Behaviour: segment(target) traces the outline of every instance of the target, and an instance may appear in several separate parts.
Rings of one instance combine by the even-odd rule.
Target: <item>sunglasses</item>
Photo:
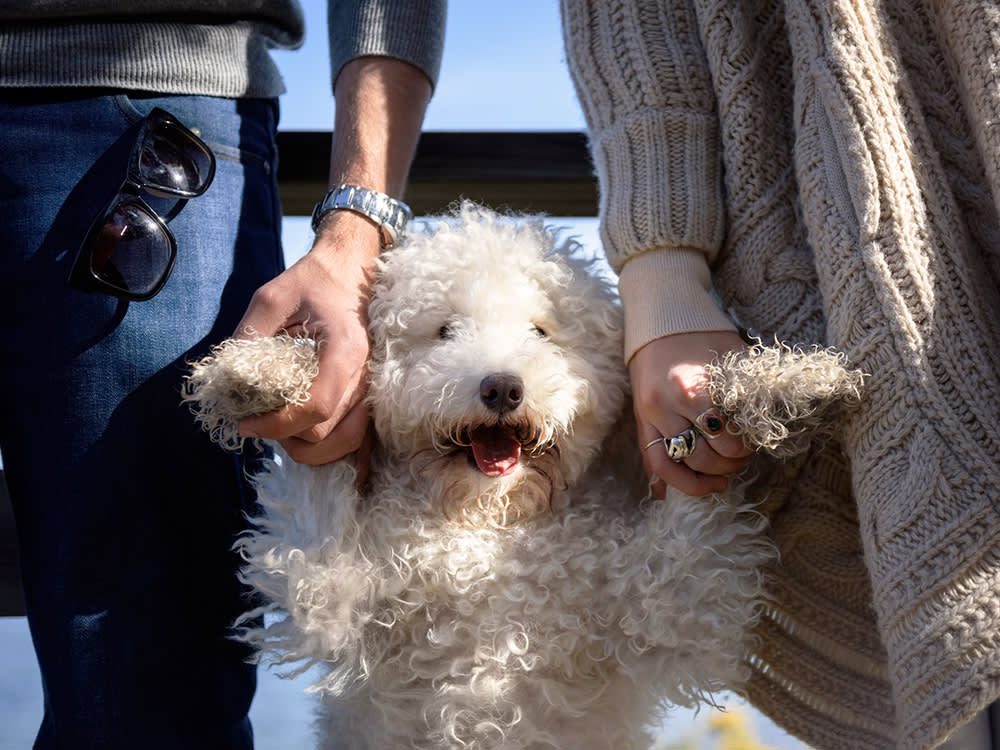
[[[187,200],[202,195],[212,183],[215,171],[215,158],[206,144],[167,111],[155,107],[144,120],[130,155],[126,177],[114,196],[95,219],[75,258],[69,279],[70,285],[81,290],[108,294],[125,300],[142,301],[150,299],[162,289],[170,275],[176,258],[177,242],[166,223],[180,211]],[[162,217],[143,196],[144,192],[151,196],[174,199],[172,210]]]

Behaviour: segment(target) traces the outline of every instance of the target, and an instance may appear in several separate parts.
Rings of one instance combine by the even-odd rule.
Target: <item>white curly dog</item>
[[[750,635],[763,607],[763,568],[774,560],[762,517],[741,501],[738,486],[725,496],[695,499],[673,493],[663,502],[650,497],[632,424],[627,375],[622,360],[622,312],[610,283],[537,221],[516,221],[467,203],[454,216],[384,256],[370,305],[370,399],[378,441],[367,491],[359,495],[352,459],[316,468],[294,463],[275,445],[275,458],[256,479],[263,514],[239,545],[246,560],[244,579],[270,603],[248,614],[244,626],[267,609],[288,613],[267,627],[245,629],[243,636],[282,663],[325,664],[325,676],[314,686],[324,697],[317,731],[323,748],[570,748],[648,748],[647,730],[665,704],[691,705],[743,680]],[[856,397],[860,379],[830,353],[755,347],[748,356],[713,367],[713,394],[729,420],[758,443],[775,449],[785,436],[801,451],[804,430],[822,421],[821,408]],[[236,446],[235,419],[304,398],[316,365],[312,341],[282,337],[227,342],[192,369],[185,395],[219,443]]]

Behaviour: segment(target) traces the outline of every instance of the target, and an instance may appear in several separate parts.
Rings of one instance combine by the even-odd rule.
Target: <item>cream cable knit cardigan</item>
[[[710,278],[730,315],[769,338],[834,345],[869,374],[864,404],[842,424],[841,440],[792,465],[772,466],[760,488],[783,559],[772,573],[774,604],[760,631],[747,693],[775,721],[820,749],[930,748],[1000,695],[1000,62],[1000,4],[979,0],[562,0],[568,60],[589,126],[594,163],[601,183],[601,236],[619,278],[627,319],[627,357],[653,338],[676,332],[730,327],[707,293]]]

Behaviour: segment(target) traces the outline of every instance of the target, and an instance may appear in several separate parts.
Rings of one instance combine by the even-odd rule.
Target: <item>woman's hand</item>
[[[708,331],[675,334],[654,340],[636,352],[629,365],[639,443],[643,450],[643,461],[647,474],[656,481],[652,488],[658,497],[664,496],[668,484],[689,495],[698,496],[726,489],[729,475],[745,466],[751,452],[739,437],[724,429],[712,439],[697,431],[693,454],[678,463],[669,458],[663,438],[669,439],[692,427],[699,416],[713,408],[707,388],[708,380],[705,365],[726,352],[747,348],[739,335],[729,331]]]

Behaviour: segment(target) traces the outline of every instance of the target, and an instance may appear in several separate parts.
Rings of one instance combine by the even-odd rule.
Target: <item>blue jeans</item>
[[[233,619],[248,606],[247,594],[236,578],[238,559],[230,549],[254,500],[243,475],[250,455],[233,457],[209,443],[179,399],[185,365],[235,330],[254,290],[281,270],[280,215],[276,178],[277,107],[275,101],[105,95],[96,92],[8,91],[0,95],[0,440],[18,533],[27,614],[43,680],[44,713],[35,748],[250,749],[253,735],[247,715],[257,679],[246,648],[231,638]],[[166,287],[150,301],[129,303],[66,285],[72,259],[93,219],[120,184],[139,121],[156,105],[167,109],[211,146],[217,157],[216,180],[204,196],[189,201],[169,224],[179,243],[176,264]]]

